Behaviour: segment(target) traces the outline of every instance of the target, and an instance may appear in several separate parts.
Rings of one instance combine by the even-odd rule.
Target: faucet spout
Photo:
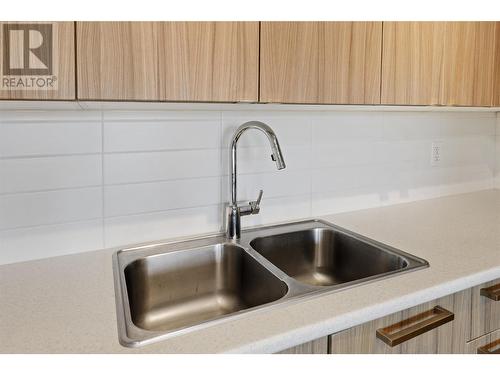
[[[226,227],[227,237],[233,239],[239,239],[241,230],[240,217],[241,216],[259,213],[260,198],[262,197],[262,191],[260,192],[258,201],[250,202],[248,206],[239,207],[237,201],[237,143],[242,134],[247,130],[252,129],[256,129],[262,131],[266,136],[270,144],[272,153],[271,158],[276,164],[278,170],[284,169],[286,166],[278,140],[274,131],[265,123],[258,121],[250,121],[243,124],[238,128],[233,136],[231,143],[231,154],[230,158],[231,176],[230,186],[231,190],[231,201],[228,207],[228,211]]]

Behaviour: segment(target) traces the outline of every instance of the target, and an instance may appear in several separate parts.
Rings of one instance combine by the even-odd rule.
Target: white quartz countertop
[[[200,353],[231,352],[274,352],[345,329],[358,324],[500,277],[500,189],[477,192],[397,205],[326,216],[322,219],[425,259],[430,263],[430,267],[348,289],[313,297],[275,309],[260,311],[174,337],[161,342],[138,348],[125,348],[118,343],[112,264],[112,253],[116,250],[103,250],[2,266],[0,268],[0,353]]]

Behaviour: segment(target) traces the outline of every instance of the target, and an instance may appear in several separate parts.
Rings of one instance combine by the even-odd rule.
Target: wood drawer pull
[[[478,348],[477,351],[478,354],[500,354],[500,339],[495,341],[494,341],[489,344],[483,346]]]
[[[480,294],[494,301],[500,301],[500,284],[499,284],[486,288],[481,288],[480,290]]]
[[[421,313],[402,321],[387,327],[376,330],[376,337],[384,342],[389,346],[393,347],[422,334],[453,320],[454,320],[454,314],[438,305],[431,310]]]

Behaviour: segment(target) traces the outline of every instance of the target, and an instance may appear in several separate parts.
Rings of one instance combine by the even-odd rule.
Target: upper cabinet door
[[[0,99],[15,100],[21,99],[34,100],[76,100],[75,83],[75,49],[74,40],[75,26],[74,22],[0,22]]]
[[[258,81],[259,27],[258,22],[77,22],[78,100],[138,100],[161,101],[199,101],[222,102],[258,101]]]
[[[382,22],[261,22],[260,91],[260,102],[297,103],[353,104],[380,104],[380,83],[382,28]]]
[[[383,39],[382,72],[382,83],[381,104],[398,104],[431,105],[440,104],[442,89],[444,49],[444,37],[446,22],[384,22]]]
[[[382,74],[382,87],[381,100],[382,104],[425,105],[435,104],[440,105],[491,106],[493,99],[494,65],[495,53],[495,30],[496,26],[494,22],[385,22],[383,33]]]

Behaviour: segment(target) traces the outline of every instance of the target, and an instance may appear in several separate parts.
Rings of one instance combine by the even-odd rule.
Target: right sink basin
[[[319,222],[318,226],[306,229],[254,238],[249,244],[252,248],[290,277],[302,283],[313,286],[333,286],[362,280],[404,270],[410,266],[411,261],[406,257],[390,250],[386,246],[330,227],[322,226]]]

